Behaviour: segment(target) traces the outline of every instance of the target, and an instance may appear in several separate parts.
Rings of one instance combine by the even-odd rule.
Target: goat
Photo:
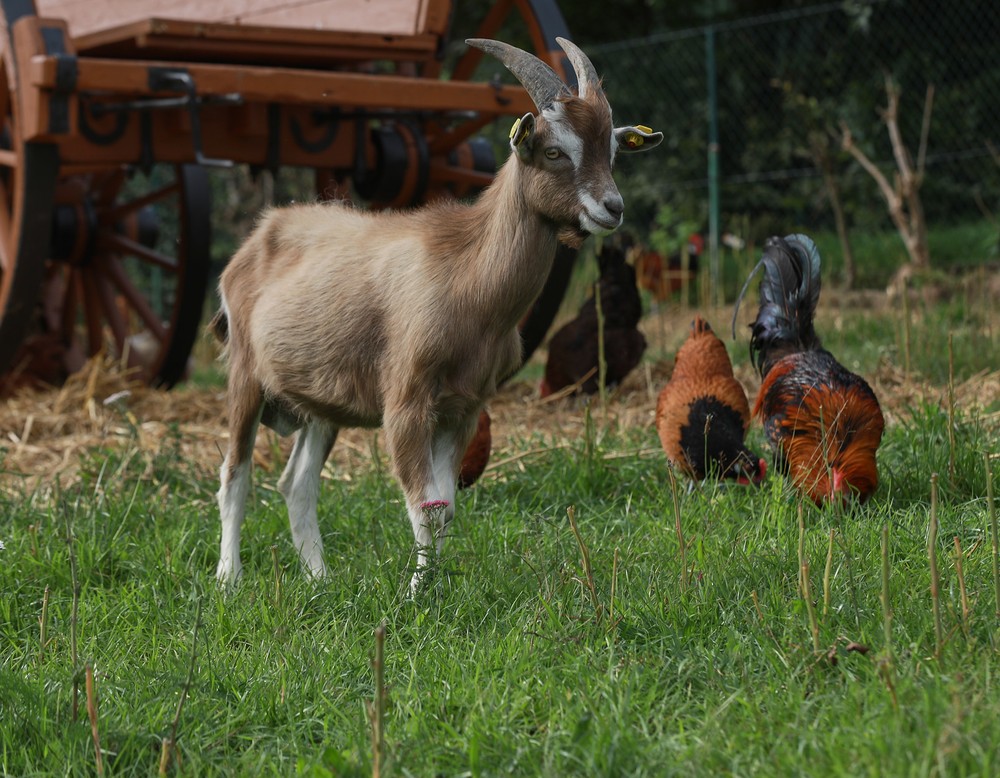
[[[371,212],[345,204],[318,203],[294,205],[265,211],[220,278],[221,308],[211,327],[225,343],[229,364],[228,387],[229,439],[217,495],[222,526],[218,581],[233,584],[241,574],[240,533],[249,488],[253,446],[259,422],[283,434],[299,431],[278,487],[287,504],[293,543],[306,570],[317,578],[327,573],[316,515],[320,474],[341,427],[382,427],[396,478],[402,488],[418,549],[411,590],[416,590],[432,547],[440,551],[453,514],[456,482],[463,453],[476,429],[480,411],[502,380],[521,367],[522,353],[517,325],[545,284],[559,241],[577,247],[590,234],[609,234],[623,222],[624,203],[611,175],[616,152],[648,150],[662,141],[662,135],[641,126],[616,128],[593,64],[575,44],[559,38],[579,81],[575,96],[550,66],[531,54],[499,41],[471,38],[467,43],[498,58],[526,89],[539,112],[518,118],[510,135],[511,155],[475,204],[441,201],[408,211]]]

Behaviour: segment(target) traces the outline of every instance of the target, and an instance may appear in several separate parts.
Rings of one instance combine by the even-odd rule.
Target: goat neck
[[[499,330],[513,329],[542,289],[552,267],[558,242],[556,224],[531,208],[523,187],[524,169],[513,157],[499,171],[493,184],[476,203],[455,214],[455,221],[463,225],[449,240],[458,239],[467,249],[450,255],[457,261],[449,268],[452,286],[471,314],[485,317]]]

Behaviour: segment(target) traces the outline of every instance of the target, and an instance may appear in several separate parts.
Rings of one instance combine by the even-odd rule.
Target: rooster
[[[765,242],[763,256],[748,278],[736,303],[736,312],[752,278],[763,267],[760,289],[761,304],[751,332],[750,355],[763,380],[752,414],[761,421],[780,470],[790,476],[793,483],[819,506],[825,502],[842,503],[854,495],[862,502],[868,499],[878,486],[876,455],[884,429],[884,419],[877,397],[865,380],[843,367],[830,352],[822,348],[813,321],[820,292],[820,255],[812,239],[798,233],[785,238],[771,237]]]
[[[646,347],[646,339],[637,327],[642,314],[641,301],[633,268],[626,261],[628,238],[605,240],[598,257],[600,276],[595,289],[595,295],[585,301],[575,318],[558,330],[550,339],[544,376],[540,390],[542,397],[578,383],[585,394],[595,394],[599,388],[599,348],[596,294],[600,295],[604,332],[605,381],[607,386],[613,386],[621,382],[639,363]]]
[[[736,380],[725,346],[705,320],[696,315],[687,340],[678,351],[670,380],[660,392],[657,403],[655,421],[660,440],[670,462],[693,479],[700,481],[710,476],[739,482],[759,484],[766,474],[766,462],[743,445],[750,418],[750,407],[742,385]]]

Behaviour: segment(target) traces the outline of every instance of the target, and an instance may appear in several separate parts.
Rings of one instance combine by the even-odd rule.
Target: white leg
[[[467,424],[457,430],[436,430],[431,445],[431,465],[432,479],[425,488],[422,501],[407,504],[417,546],[417,568],[411,581],[411,592],[415,592],[427,567],[431,550],[437,555],[442,551],[448,528],[455,514],[455,499],[458,473],[465,450],[475,431],[478,418],[478,411]]]
[[[438,499],[448,504],[446,510],[439,512],[438,524],[435,529],[436,539],[436,549],[438,553],[442,550],[448,527],[454,515],[455,509],[454,501],[457,485],[458,469],[464,449],[458,451],[458,437],[455,432],[439,430],[436,434],[432,446],[432,467],[434,482],[437,489]]]
[[[217,495],[222,528],[220,559],[217,567],[216,578],[222,585],[234,585],[242,572],[240,556],[240,536],[250,484],[251,468],[251,460],[248,458],[234,467],[230,468],[228,455],[222,467],[220,490]]]
[[[285,498],[293,541],[304,568],[315,577],[324,577],[327,571],[323,558],[323,545],[318,525],[317,508],[321,471],[336,438],[337,428],[311,420],[308,425],[298,432],[289,460],[278,484],[278,489]]]

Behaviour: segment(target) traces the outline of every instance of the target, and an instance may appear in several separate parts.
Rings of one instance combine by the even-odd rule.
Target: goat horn
[[[585,99],[588,91],[592,88],[596,89],[600,79],[595,67],[585,53],[571,41],[557,36],[556,40],[566,53],[574,69],[577,79],[579,97]]]
[[[497,58],[518,80],[527,91],[538,110],[542,111],[551,106],[557,97],[570,94],[562,80],[552,67],[534,55],[508,44],[490,39],[473,38],[465,40],[467,44],[483,51]]]

